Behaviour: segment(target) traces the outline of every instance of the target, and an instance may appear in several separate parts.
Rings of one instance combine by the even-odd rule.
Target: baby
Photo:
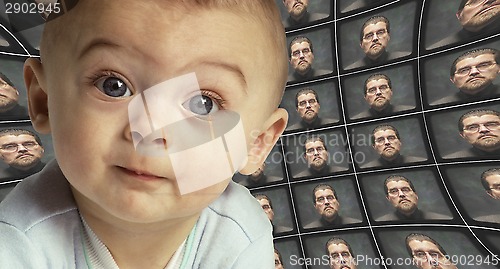
[[[121,0],[82,0],[62,2],[66,14],[52,14],[45,26],[40,48],[40,59],[28,59],[25,64],[24,75],[28,91],[30,117],[37,132],[52,134],[56,160],[50,163],[39,173],[22,181],[0,205],[0,268],[273,268],[274,263],[271,226],[259,205],[246,189],[232,182],[229,170],[220,171],[224,165],[247,175],[258,169],[285,128],[288,117],[285,110],[277,108],[282,96],[287,77],[287,63],[285,35],[274,0],[153,0],[143,1]],[[235,121],[229,128],[219,127],[225,114]],[[163,154],[151,154],[139,150],[143,144]],[[133,103],[145,111],[134,112]],[[206,133],[210,139],[197,144]],[[152,128],[150,132],[140,132],[144,126]],[[189,128],[185,133],[179,126]]]

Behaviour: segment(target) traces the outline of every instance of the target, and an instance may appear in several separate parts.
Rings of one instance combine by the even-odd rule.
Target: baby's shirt
[[[83,227],[69,184],[60,170],[56,161],[52,161],[41,172],[25,179],[10,193],[0,205],[0,268],[89,268],[85,259]],[[189,249],[187,245],[182,258],[186,268],[274,268],[274,262],[272,240],[272,227],[257,201],[250,194],[247,189],[231,181],[228,186],[218,199],[203,210],[192,234]]]

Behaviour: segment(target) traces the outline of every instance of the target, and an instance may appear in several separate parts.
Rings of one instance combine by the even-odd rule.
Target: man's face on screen
[[[301,119],[305,122],[310,123],[314,121],[318,116],[318,115],[320,109],[320,105],[314,93],[306,93],[306,94],[302,94],[297,97],[297,105],[298,103],[297,111]]]
[[[290,63],[295,72],[301,75],[305,75],[307,73],[311,70],[314,59],[314,55],[312,51],[308,42],[305,41],[303,42],[294,43],[291,47]]]
[[[13,87],[6,82],[1,78],[0,79],[0,112],[4,112],[9,110],[15,106],[18,102],[19,96],[19,92]]]
[[[385,22],[380,21],[374,24],[368,24],[363,30],[363,38],[360,45],[363,51],[367,57],[373,60],[377,59],[382,53],[386,51],[387,46],[390,39],[390,36]]]
[[[269,220],[270,221],[272,222],[274,217],[274,213],[273,208],[272,208],[270,203],[269,200],[268,200],[264,198],[258,200],[264,212],[267,216]]]
[[[374,133],[374,143],[373,147],[378,154],[384,159],[391,161],[398,157],[401,149],[402,144],[398,137],[394,131],[390,129],[384,129],[386,130],[381,130]]]
[[[357,269],[356,261],[350,252],[348,246],[342,243],[337,244],[333,243],[327,246],[330,262],[330,269]]]
[[[327,150],[324,145],[322,141],[318,140],[314,141],[308,142],[305,145],[305,155],[308,165],[309,168],[314,170],[319,171],[325,167],[328,163],[328,159],[329,155]]]
[[[248,23],[248,16],[220,9],[192,9],[186,13],[157,1],[153,4],[128,0],[102,1],[81,1],[71,11],[49,23],[64,22],[68,16],[78,16],[79,20],[68,26],[78,28],[78,39],[64,29],[65,44],[54,42],[54,48],[44,52],[46,57],[43,62],[44,78],[50,83],[48,109],[50,113],[50,128],[59,165],[74,189],[75,196],[82,208],[89,204],[98,206],[100,211],[123,221],[139,223],[153,223],[195,216],[220,195],[226,188],[231,176],[203,189],[183,195],[179,191],[172,155],[152,156],[141,154],[135,148],[128,106],[137,97],[148,94],[152,87],[189,74],[195,74],[199,89],[171,88],[164,90],[176,98],[165,100],[166,117],[175,113],[198,122],[217,112],[230,112],[239,115],[244,133],[243,140],[236,140],[250,149],[257,137],[265,131],[264,124],[274,110],[271,100],[277,93],[275,75],[260,66],[276,56],[273,41],[265,34],[266,26],[262,22]],[[155,146],[168,150],[179,146],[184,140],[178,137],[159,137],[151,142]],[[198,160],[213,158],[213,151],[202,151],[183,161],[194,168],[206,164]],[[268,48],[255,55],[254,46],[242,46],[242,44],[260,44]],[[208,170],[199,174],[199,180],[211,180],[206,176],[213,172]],[[204,134],[194,131],[189,137]],[[219,161],[227,163],[227,155]],[[256,103],[262,108],[255,111]],[[126,11],[127,16],[117,16]]]
[[[285,6],[289,14],[293,19],[298,20],[303,16],[306,14],[309,1],[310,0],[283,0]]]
[[[392,90],[389,86],[387,79],[379,79],[377,80],[370,80],[366,85],[366,94],[364,98],[371,108],[377,111],[381,111],[387,107],[390,103],[392,96]]]
[[[497,23],[500,16],[500,0],[468,0],[463,9],[456,14],[459,21],[463,28],[473,32],[477,32],[490,25],[493,26]]]
[[[388,192],[386,197],[391,204],[396,210],[405,215],[412,214],[417,208],[418,199],[418,195],[414,192],[409,183],[403,180],[396,181],[391,181],[387,182],[387,186]]]
[[[463,119],[463,130],[460,134],[466,141],[474,147],[487,152],[492,152],[500,149],[500,119],[497,115],[486,114],[481,116],[471,116]]]
[[[500,67],[498,63],[496,63],[494,54],[489,53],[485,53],[474,57],[464,58],[456,63],[455,68],[455,73],[451,79],[452,83],[461,91],[469,95],[474,95],[479,93],[487,87],[492,84],[500,72]]]
[[[39,164],[43,155],[44,151],[43,147],[39,145],[35,138],[31,135],[27,134],[21,134],[19,135],[5,135],[0,137],[0,156],[3,161],[8,165],[19,170],[28,170],[34,167]]]
[[[333,191],[329,189],[323,189],[315,191],[315,207],[319,215],[324,219],[331,222],[337,217],[340,206],[339,202],[336,197]]]
[[[252,180],[257,181],[263,177],[264,175],[265,163],[259,166],[259,167],[256,171],[249,175]]]
[[[487,190],[488,195],[493,198],[499,200],[500,200],[500,174],[493,174],[491,175],[486,177],[485,179],[488,184],[489,190]]]
[[[423,240],[425,241],[412,240],[407,243],[412,252],[412,255],[416,266],[421,269],[455,269],[457,268],[450,260],[446,258],[445,254],[443,254],[435,244],[429,241]]]
[[[275,269],[284,269],[283,264],[279,256],[275,251],[274,253]]]

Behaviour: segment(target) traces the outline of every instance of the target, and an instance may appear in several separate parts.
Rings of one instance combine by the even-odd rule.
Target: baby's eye
[[[200,94],[193,97],[184,103],[183,105],[185,108],[198,115],[202,115],[202,116],[214,113],[218,111],[219,107],[217,101],[215,101],[210,97],[204,94]]]
[[[95,86],[101,91],[105,94],[112,97],[124,97],[131,96],[132,92],[124,81],[118,78],[114,77],[103,77],[96,81]]]

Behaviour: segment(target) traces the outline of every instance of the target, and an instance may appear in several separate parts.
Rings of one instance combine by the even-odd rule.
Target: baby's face
[[[169,156],[158,157],[144,156],[135,151],[130,131],[127,107],[131,99],[152,86],[169,79],[194,72],[201,89],[197,91],[183,91],[179,93],[185,100],[164,110],[171,111],[179,110],[186,115],[196,116],[200,108],[210,111],[218,110],[229,110],[238,113],[243,123],[248,148],[263,124],[274,110],[271,96],[277,92],[274,74],[262,66],[269,64],[269,59],[274,59],[273,41],[266,35],[262,24],[246,16],[219,9],[193,9],[187,14],[160,2],[149,5],[141,1],[81,1],[72,12],[77,12],[72,19],[74,32],[61,40],[64,44],[51,49],[50,57],[42,59],[47,84],[50,126],[57,158],[63,172],[73,187],[77,202],[95,207],[118,218],[135,222],[153,222],[185,217],[198,213],[223,192],[230,178],[202,190],[180,196]],[[174,146],[175,141],[166,136],[165,147]],[[199,180],[206,180],[206,174],[199,174]],[[198,163],[190,163],[195,168]]]

